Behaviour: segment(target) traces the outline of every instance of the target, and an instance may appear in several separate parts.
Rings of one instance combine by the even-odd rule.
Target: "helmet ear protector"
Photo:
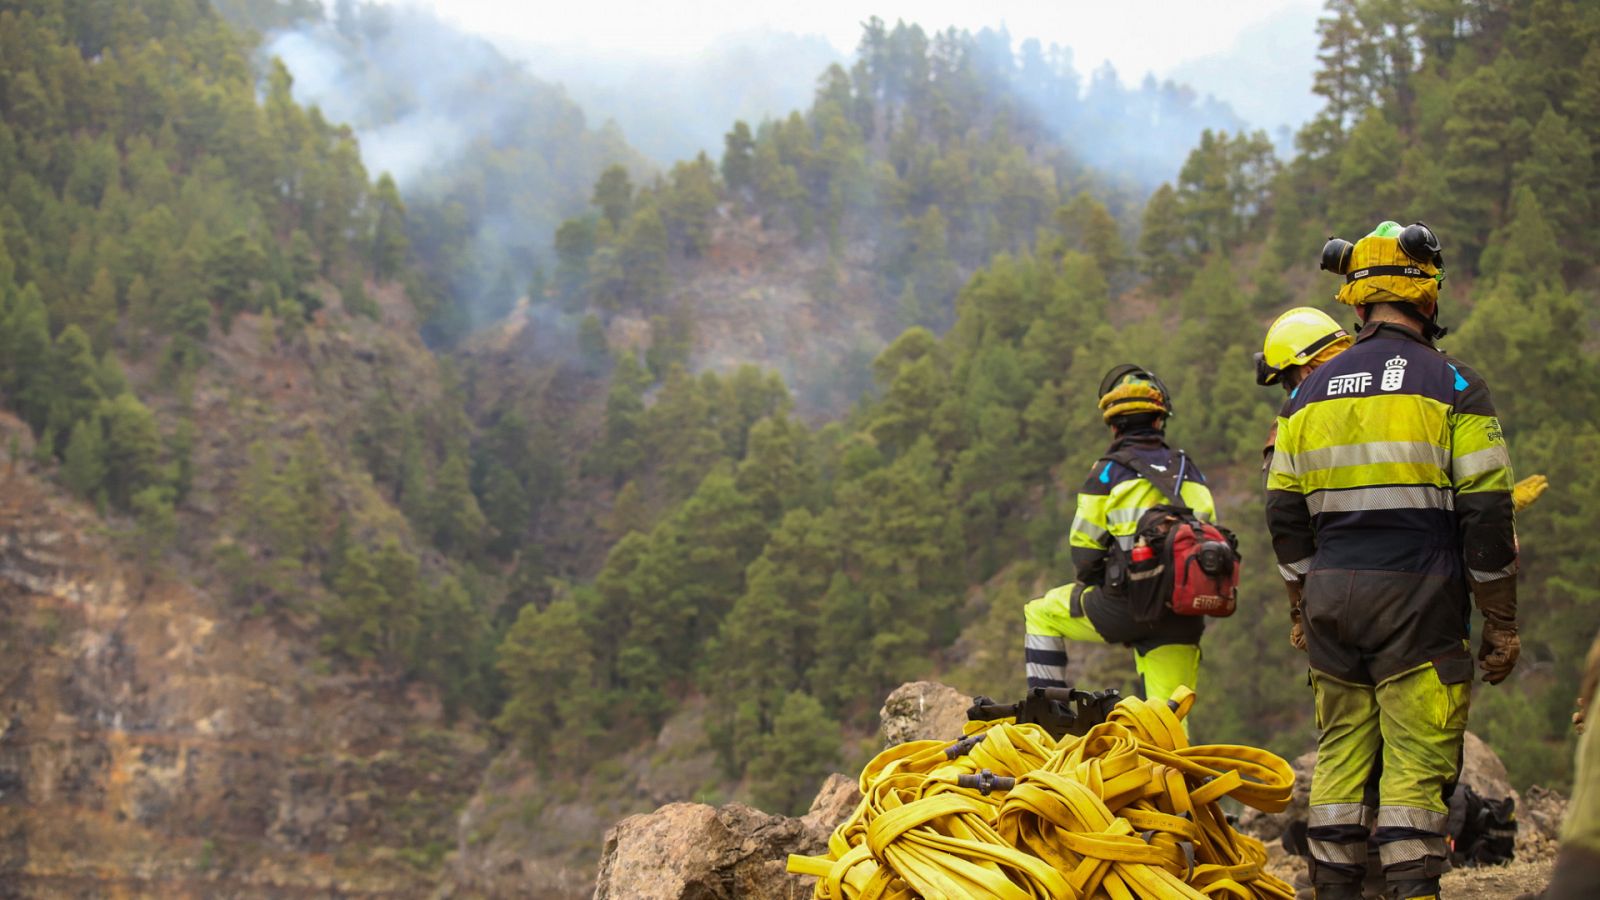
[[[1123,379],[1130,375],[1136,375],[1152,384],[1161,394],[1166,408],[1165,413],[1169,417],[1173,414],[1172,394],[1165,384],[1156,375],[1137,365],[1125,363],[1115,367],[1106,374],[1099,385],[1098,397],[1103,398]]]
[[[1409,257],[1420,262],[1430,262],[1433,266],[1442,269],[1444,265],[1441,250],[1441,245],[1436,235],[1431,228],[1420,220],[1404,227],[1398,237],[1399,248]]]
[[[1322,250],[1320,265],[1320,269],[1340,275],[1348,274],[1354,246],[1351,242],[1335,237],[1330,237]]]

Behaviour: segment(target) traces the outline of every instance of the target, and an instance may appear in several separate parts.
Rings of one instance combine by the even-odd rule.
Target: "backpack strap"
[[[1187,465],[1187,457],[1183,450],[1177,451],[1178,463],[1177,472],[1162,472],[1157,470],[1130,450],[1125,448],[1102,458],[1124,465],[1152,484],[1173,505],[1188,509],[1188,504],[1182,499],[1181,490]]]

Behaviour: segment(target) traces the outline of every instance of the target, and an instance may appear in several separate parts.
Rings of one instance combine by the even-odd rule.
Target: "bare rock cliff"
[[[464,801],[487,748],[434,722],[438,706],[383,679],[321,675],[307,666],[305,642],[228,608],[158,567],[126,563],[99,517],[0,454],[0,897],[106,897],[424,896],[450,837],[452,796]]]

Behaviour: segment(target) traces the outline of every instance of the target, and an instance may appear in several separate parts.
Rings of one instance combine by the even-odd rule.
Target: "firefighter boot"
[[[1389,882],[1389,897],[1393,900],[1439,900],[1440,894],[1440,880],[1437,878],[1396,881]]]

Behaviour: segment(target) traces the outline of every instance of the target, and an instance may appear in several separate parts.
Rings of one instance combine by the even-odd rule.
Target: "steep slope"
[[[5,690],[6,845],[0,883],[51,896],[352,893],[417,897],[430,886],[453,839],[454,820],[490,750],[474,711],[491,704],[488,610],[501,592],[492,575],[475,579],[470,558],[481,523],[465,460],[470,434],[450,372],[421,344],[417,322],[428,312],[404,235],[404,208],[391,181],[369,182],[349,130],[292,103],[288,73],[274,67],[259,85],[246,63],[247,44],[202,4],[118,4],[62,9],[46,2],[0,10],[0,403],[5,406],[4,516]]]
[[[450,822],[436,812],[464,800],[487,748],[482,741],[445,726],[438,702],[376,673],[318,674],[307,666],[305,643],[263,621],[243,621],[228,603],[159,568],[124,561],[95,513],[46,483],[26,460],[0,456],[0,614],[7,623],[0,655],[0,709],[8,722],[0,746],[5,827],[0,837],[0,881],[25,896],[88,897],[129,894],[170,897],[287,896],[332,892],[353,896],[423,896],[427,870],[448,845]],[[4,438],[26,451],[25,429],[14,419],[4,422]]]

